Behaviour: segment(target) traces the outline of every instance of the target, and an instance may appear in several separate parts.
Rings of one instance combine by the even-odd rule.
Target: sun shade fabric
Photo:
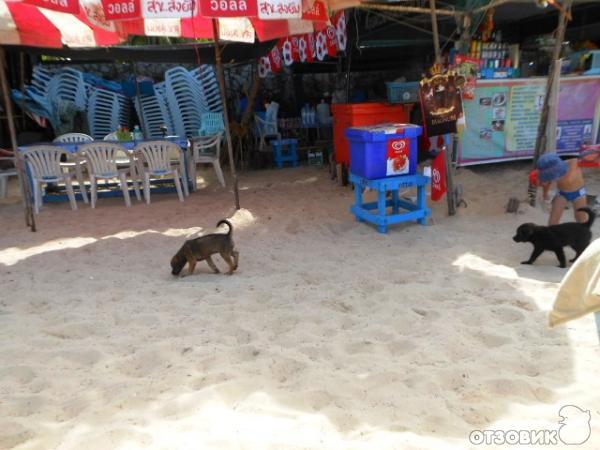
[[[20,0],[0,0],[0,45],[17,45],[49,48],[74,47],[101,47],[114,45],[123,42],[131,35],[179,37],[194,39],[214,39],[212,19],[201,15],[201,8],[187,13],[190,17],[153,18],[145,17],[123,20],[106,20],[104,11],[108,4],[114,4],[114,0],[79,0],[79,12],[72,14],[37,6],[46,2],[42,0],[32,0],[38,4],[34,5]],[[263,20],[257,17],[250,17],[250,22],[259,41],[266,41],[288,36],[307,33],[324,28],[327,22],[296,19]],[[252,40],[246,32],[237,39],[235,33],[228,32],[220,36],[223,40],[237,40],[247,42]],[[305,10],[312,6],[312,1],[307,0],[303,6]],[[62,4],[72,8],[72,0],[64,0]],[[148,4],[148,0],[140,0],[141,10]],[[252,3],[257,4],[256,0],[247,0]],[[229,12],[225,17],[233,15]],[[253,7],[248,6],[251,11]]]
[[[20,45],[53,48],[59,48],[64,46],[75,47],[109,46],[120,43],[123,39],[117,32],[113,24],[107,23],[93,23],[85,9],[81,8],[78,14],[64,13],[24,3],[20,1],[8,1],[0,0],[0,45]]]

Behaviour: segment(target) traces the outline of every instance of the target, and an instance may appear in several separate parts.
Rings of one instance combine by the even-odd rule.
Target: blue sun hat
[[[537,162],[537,166],[539,173],[539,179],[543,182],[549,182],[557,180],[566,175],[569,169],[569,166],[567,162],[562,160],[556,153],[548,153],[540,156]]]

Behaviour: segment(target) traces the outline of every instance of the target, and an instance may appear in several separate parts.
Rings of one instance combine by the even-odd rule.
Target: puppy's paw
[[[214,274],[218,274],[221,272],[218,270],[219,269],[213,271]]]
[[[529,261],[522,261],[521,264],[527,265],[531,265],[533,263]]]

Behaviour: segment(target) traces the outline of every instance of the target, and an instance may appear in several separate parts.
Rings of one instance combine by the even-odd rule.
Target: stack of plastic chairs
[[[138,97],[134,98],[134,102],[137,114],[140,119],[142,128],[147,134],[148,138],[159,139],[163,137],[161,129],[163,125],[167,127],[167,134],[174,134],[175,130],[164,94],[164,83],[159,83],[154,85],[155,94]]]
[[[31,85],[37,92],[43,94],[47,94],[48,86],[53,76],[53,73],[46,69],[38,65],[33,67]]]
[[[176,67],[165,72],[165,91],[167,103],[173,120],[174,130],[177,135],[188,137],[194,136],[201,124],[201,114],[209,111],[207,106],[202,87],[190,74],[187,70],[181,67]]]
[[[79,110],[84,111],[87,106],[87,93],[85,83],[81,72],[67,67],[52,77],[48,84],[46,94],[52,99],[59,99],[65,101],[72,102]]]
[[[129,124],[130,118],[130,102],[128,98],[120,94],[106,90],[92,88],[89,100],[87,115],[91,135],[96,139],[102,139],[108,134],[118,129],[120,126]]]
[[[220,88],[215,71],[214,66],[208,65],[205,64],[196,69],[192,70],[190,73],[195,80],[202,86],[208,109],[211,112],[223,112],[223,105],[221,99]]]

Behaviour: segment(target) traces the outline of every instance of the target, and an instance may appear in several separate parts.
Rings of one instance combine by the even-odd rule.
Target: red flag
[[[338,52],[338,45],[337,32],[335,27],[329,26],[326,31],[327,41],[327,52],[330,57],[336,57]]]
[[[436,201],[440,200],[447,191],[446,174],[446,151],[442,150],[436,157],[433,162],[432,167],[432,180],[431,197],[432,201]]]
[[[306,35],[307,47],[307,62],[312,62],[314,61],[316,57],[315,35],[314,33],[310,33]]]
[[[269,58],[271,63],[271,69],[273,73],[276,73],[281,72],[283,63],[279,45],[275,45],[271,50],[269,54]]]
[[[303,7],[302,19],[306,20],[317,21],[328,21],[327,7],[324,1],[320,0],[315,0],[310,8]]]
[[[291,36],[290,39],[292,47],[292,55],[293,61],[300,62],[301,60],[299,52],[299,45],[300,37],[298,36]]]
[[[23,0],[23,3],[26,3],[38,6],[44,8],[62,12],[75,14],[79,13],[79,0]]]

